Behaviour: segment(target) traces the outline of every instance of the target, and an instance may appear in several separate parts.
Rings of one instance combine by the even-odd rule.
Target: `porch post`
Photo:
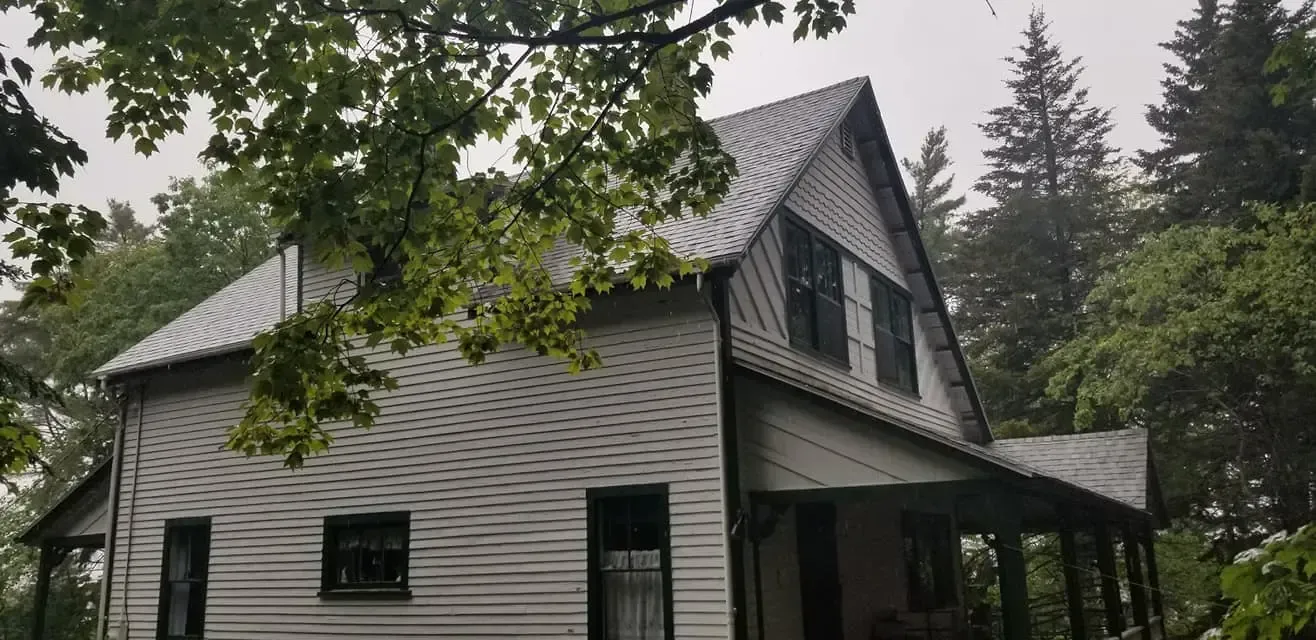
[[[1142,534],[1143,546],[1145,553],[1148,576],[1147,583],[1149,588],[1152,611],[1154,615],[1163,619],[1164,614],[1162,593],[1160,589],[1159,576],[1154,545],[1154,536],[1150,523],[1143,527]]]
[[[1083,587],[1078,564],[1078,556],[1073,525],[1074,520],[1071,513],[1062,514],[1060,536],[1061,557],[1072,640],[1087,640],[1087,634],[1084,607]]]
[[[32,640],[43,640],[44,636],[45,620],[48,601],[51,575],[55,564],[55,550],[50,542],[42,541],[40,548],[37,581],[35,589],[35,596],[33,605],[31,635]]]
[[[1028,640],[1030,636],[1030,613],[1028,600],[1027,575],[1022,543],[1021,524],[1018,514],[1012,512],[1003,517],[997,527],[996,536],[996,549],[1002,608],[1002,621],[1005,640]]]
[[[1100,576],[1102,598],[1106,614],[1106,637],[1118,637],[1124,629],[1124,619],[1121,602],[1113,544],[1108,527],[1104,521],[1098,520],[1094,527],[1098,569]]]
[[[1135,625],[1139,626],[1143,629],[1142,634],[1145,640],[1151,639],[1146,592],[1146,586],[1143,576],[1138,537],[1133,526],[1127,526],[1123,529],[1122,536],[1124,543],[1125,558]]]

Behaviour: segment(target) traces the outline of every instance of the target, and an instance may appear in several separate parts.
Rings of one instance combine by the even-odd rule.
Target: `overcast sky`
[[[791,25],[757,29],[737,35],[731,60],[718,65],[713,93],[706,102],[704,117],[722,115],[858,76],[870,76],[898,156],[914,155],[924,132],[937,125],[947,126],[960,187],[966,189],[981,171],[981,151],[985,143],[976,126],[986,110],[1009,100],[1002,82],[1008,72],[1002,57],[1013,53],[1033,2],[1026,0],[994,0],[995,18],[984,0],[858,0],[859,11],[843,34],[825,41],[791,42]],[[1045,8],[1066,54],[1083,56],[1087,69],[1082,81],[1090,87],[1092,102],[1115,108],[1114,144],[1126,151],[1154,145],[1156,137],[1143,118],[1145,105],[1158,100],[1162,64],[1168,57],[1156,44],[1172,36],[1175,21],[1189,15],[1195,0],[1051,0],[1037,3]],[[195,175],[202,170],[195,156],[211,133],[203,114],[193,113],[189,132],[164,144],[159,154],[146,159],[133,153],[130,142],[112,143],[103,136],[108,104],[101,95],[69,96],[35,89],[29,94],[39,109],[86,148],[91,160],[76,177],[64,183],[61,199],[100,207],[108,197],[129,201],[144,218],[154,214],[149,198],[167,187],[170,176]],[[24,15],[0,15],[0,42],[13,46],[25,41],[34,24]],[[5,55],[23,55],[42,72],[50,57],[12,48]]]

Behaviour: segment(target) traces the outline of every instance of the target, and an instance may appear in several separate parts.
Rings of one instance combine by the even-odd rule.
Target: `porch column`
[[[1071,513],[1062,515],[1060,535],[1060,540],[1062,567],[1064,577],[1066,598],[1072,640],[1087,640],[1087,634],[1084,607],[1084,597],[1073,525],[1074,519]]]
[[[1147,582],[1150,593],[1152,611],[1155,616],[1163,618],[1164,614],[1162,593],[1160,589],[1159,576],[1154,545],[1154,536],[1151,525],[1147,524],[1143,526],[1142,534],[1143,546],[1146,558],[1147,572]]]
[[[43,541],[41,544],[35,593],[31,633],[32,640],[44,640],[45,619],[49,595],[51,574],[55,565],[55,550],[51,543]]]
[[[1108,527],[1104,521],[1098,521],[1094,527],[1098,569],[1100,576],[1101,592],[1106,614],[1106,637],[1119,637],[1125,627],[1119,588],[1113,542]]]
[[[1143,629],[1142,635],[1145,640],[1151,640],[1151,632],[1148,613],[1148,606],[1139,548],[1139,537],[1132,526],[1126,526],[1123,531],[1124,548],[1127,574],[1130,587],[1131,600],[1135,625],[1139,626]]]
[[[1001,520],[997,527],[996,536],[996,548],[999,582],[1002,606],[1002,621],[1005,640],[1029,640],[1031,632],[1031,625],[1027,585],[1027,573],[1022,544],[1021,523],[1017,514],[1011,513]]]

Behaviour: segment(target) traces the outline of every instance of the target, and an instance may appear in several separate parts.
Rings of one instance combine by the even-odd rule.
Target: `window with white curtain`
[[[671,584],[668,503],[665,487],[646,486],[596,490],[589,493],[590,592],[591,640],[668,640],[672,638],[671,610]]]
[[[165,527],[164,564],[162,578],[157,637],[163,640],[198,640],[203,638],[210,538],[210,522],[208,518],[169,520]]]
[[[408,577],[410,512],[387,512],[328,516],[324,520],[324,541],[322,563],[321,597],[385,596],[402,598],[409,597]]]

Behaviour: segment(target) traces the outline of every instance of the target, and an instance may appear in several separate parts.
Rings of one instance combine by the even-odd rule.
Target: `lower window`
[[[909,594],[909,609],[916,612],[954,607],[958,600],[954,577],[954,555],[957,549],[952,540],[953,532],[950,515],[915,512],[904,512],[902,517],[903,543]]]
[[[642,486],[594,490],[589,491],[589,592],[590,636],[591,640],[668,640],[673,639],[668,497],[665,486]]]
[[[203,638],[210,540],[210,520],[206,518],[169,520],[165,526],[164,555],[159,614],[157,625],[159,640],[191,640]]]
[[[393,594],[406,594],[408,586],[409,512],[392,512],[325,517],[321,595],[370,593]]]

